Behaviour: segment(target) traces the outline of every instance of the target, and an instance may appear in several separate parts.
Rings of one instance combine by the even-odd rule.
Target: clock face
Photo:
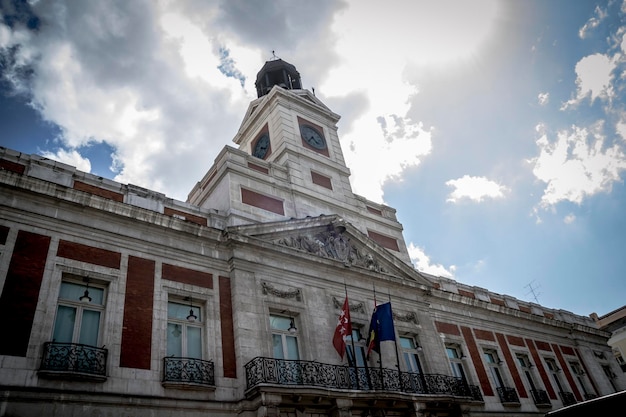
[[[316,129],[311,126],[307,125],[301,125],[300,129],[303,140],[312,147],[316,149],[322,150],[326,148],[326,142],[324,138],[320,132]]]
[[[269,135],[265,132],[256,142],[254,146],[253,152],[253,156],[262,159],[267,155],[269,149],[270,143]]]

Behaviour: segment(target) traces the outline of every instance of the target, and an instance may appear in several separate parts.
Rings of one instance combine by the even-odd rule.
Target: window
[[[456,345],[446,345],[446,351],[451,367],[453,375],[458,378],[462,378],[467,383],[463,364],[462,360],[464,356],[462,354],[461,348]]]
[[[561,370],[557,365],[554,359],[550,358],[545,358],[545,361],[550,374],[552,378],[556,385],[559,392],[564,392],[564,391],[561,380],[559,374]]]
[[[601,366],[604,373],[608,379],[614,391],[614,392],[618,392],[618,389],[615,383],[614,379],[616,378],[616,374],[612,371],[610,366],[605,364],[601,365]]]
[[[586,375],[580,363],[576,362],[570,362],[569,364],[576,379],[580,387],[583,392],[585,399],[590,399],[595,397],[595,395],[589,391]]]
[[[293,318],[272,314],[270,316],[270,325],[272,334],[273,356],[276,359],[284,359],[299,360],[299,352],[297,334],[297,329]]]
[[[67,281],[63,281],[60,288],[53,334],[53,341],[59,343],[75,343],[93,346],[100,346],[100,332],[101,322],[104,310],[105,290],[89,284],[86,280],[84,284]]]
[[[400,339],[400,344],[406,368],[408,372],[417,373],[422,373],[422,371],[418,353],[421,348],[419,348],[414,338],[410,337],[402,336],[398,339]]]
[[[167,343],[167,356],[192,358],[197,359],[202,359],[203,355],[202,342],[202,316],[200,307],[189,304],[184,304],[183,302],[169,301],[168,306]],[[192,321],[187,317],[194,316],[195,318],[191,317]]]
[[[529,389],[532,391],[536,390],[536,386],[533,374],[531,369],[532,365],[527,355],[519,354],[516,357],[516,358],[520,366],[522,372],[528,384]]]
[[[356,366],[361,367],[367,367],[366,356],[366,342],[364,337],[363,337],[359,328],[354,327],[354,323],[351,336],[346,338],[346,349],[349,363],[352,367],[355,363],[354,360],[356,357]]]
[[[498,356],[496,351],[492,350],[484,350],[484,357],[486,362],[493,381],[497,388],[501,388],[505,387],[501,372],[499,365],[501,362]]]

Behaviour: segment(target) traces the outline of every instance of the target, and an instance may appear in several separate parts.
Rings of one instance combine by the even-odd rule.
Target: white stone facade
[[[420,273],[411,266],[395,210],[352,194],[335,124],[339,118],[307,91],[277,88],[252,103],[235,140],[241,149],[226,147],[184,203],[158,193],[100,178],[59,163],[0,148],[0,309],[5,341],[0,342],[0,416],[109,416],[120,415],[147,416],[354,416],[358,415],[457,416],[541,416],[572,401],[609,394],[626,388],[626,382],[606,343],[610,335],[598,329],[592,319],[530,303],[453,281]],[[67,356],[54,366],[46,361],[45,343],[53,341],[62,299],[62,281],[99,288],[105,293],[95,348],[107,350],[103,370],[74,368]],[[381,342],[381,352],[356,368],[341,360],[330,342],[346,292],[350,301],[353,328],[367,336],[374,303],[392,302],[396,341]],[[168,302],[191,305],[200,315],[194,324],[179,323],[186,335],[201,332],[201,364],[211,364],[213,375],[202,374],[200,379],[165,370],[171,332],[178,320],[168,317]],[[328,156],[303,147],[297,128],[303,118],[319,125],[328,144]],[[273,151],[265,161],[251,156],[253,140],[267,124]],[[312,183],[311,171],[330,179],[331,190]],[[73,298],[66,303],[80,311],[89,307]],[[411,359],[419,362],[420,373],[410,372]],[[297,330],[290,332],[276,324],[281,320]],[[196,339],[189,338],[182,345],[187,351]]]

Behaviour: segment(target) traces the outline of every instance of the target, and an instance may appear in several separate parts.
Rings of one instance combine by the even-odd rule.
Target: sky
[[[262,65],[274,55],[298,67],[304,88],[310,89],[341,118],[338,130],[354,193],[395,208],[416,269],[579,315],[605,314],[626,304],[626,99],[626,0],[425,1],[421,0],[279,0],[268,2],[237,0],[149,0],[90,2],[79,0],[0,0],[0,146],[31,154],[39,154],[116,181],[145,187],[182,201],[225,145],[231,145],[250,101],[256,98],[254,82]]]

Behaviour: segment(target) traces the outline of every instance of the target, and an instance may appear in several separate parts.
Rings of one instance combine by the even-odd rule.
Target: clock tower
[[[219,154],[213,166],[189,194],[188,203],[207,208],[213,208],[226,213],[228,225],[236,225],[331,215],[338,215],[405,261],[411,263],[402,234],[402,227],[396,218],[394,209],[368,200],[353,193],[349,179],[350,171],[346,165],[336,127],[340,116],[333,112],[309,90],[303,89],[300,75],[295,66],[276,58],[266,62],[257,75],[255,84],[258,98],[251,102],[233,141],[238,145],[238,149],[227,147]]]

